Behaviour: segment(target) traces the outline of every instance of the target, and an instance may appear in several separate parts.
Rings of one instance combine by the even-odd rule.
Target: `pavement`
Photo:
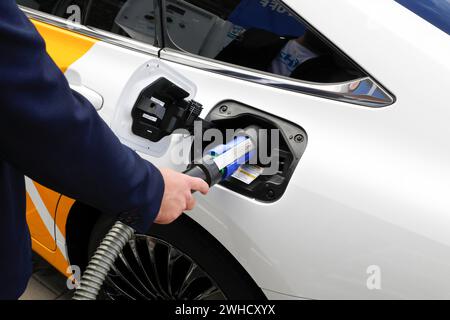
[[[33,257],[33,274],[29,282],[27,289],[20,299],[21,300],[70,300],[74,292],[68,289],[66,284],[67,278],[55,269],[39,256],[35,255]]]

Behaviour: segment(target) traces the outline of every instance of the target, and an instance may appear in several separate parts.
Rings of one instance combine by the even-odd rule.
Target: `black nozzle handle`
[[[210,187],[214,186],[222,181],[222,174],[216,164],[212,161],[210,156],[205,156],[202,162],[197,164],[193,164],[189,169],[183,173],[192,177],[199,178],[207,182]]]
[[[198,178],[199,178],[208,183],[209,186],[210,184],[210,180],[208,176],[205,172],[201,167],[196,165],[197,166],[194,166],[185,171],[184,174],[185,174],[191,177]]]

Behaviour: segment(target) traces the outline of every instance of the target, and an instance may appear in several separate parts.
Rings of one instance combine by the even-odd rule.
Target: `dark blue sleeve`
[[[128,217],[131,225],[143,233],[148,229],[159,211],[164,189],[164,182],[158,169],[141,158],[133,151],[123,145],[100,117],[90,103],[78,94],[72,92],[64,76],[46,52],[45,43],[29,20],[18,8],[14,0],[0,0],[0,157],[34,180],[52,189],[97,208],[103,212]]]

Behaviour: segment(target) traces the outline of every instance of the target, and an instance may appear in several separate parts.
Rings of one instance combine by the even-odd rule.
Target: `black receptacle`
[[[207,116],[205,120],[213,124],[213,126],[225,133],[227,129],[242,129],[255,125],[263,129],[277,129],[279,133],[279,144],[278,148],[273,148],[269,144],[268,149],[272,151],[271,164],[261,164],[258,158],[258,165],[265,168],[271,167],[275,162],[276,170],[271,170],[271,175],[262,175],[251,183],[247,184],[232,177],[227,180],[222,182],[221,185],[229,189],[254,199],[265,202],[274,202],[280,199],[288,187],[290,179],[296,168],[307,146],[307,135],[303,128],[298,125],[252,107],[233,101],[224,101],[213,108]],[[266,139],[265,143],[270,143],[270,139]],[[209,144],[205,143],[204,148]]]

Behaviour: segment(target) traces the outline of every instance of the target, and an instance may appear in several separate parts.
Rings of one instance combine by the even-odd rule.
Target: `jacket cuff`
[[[159,213],[161,206],[161,204],[165,189],[165,185],[164,180],[159,170],[149,163],[150,168],[151,186],[148,191],[149,197],[147,203],[141,207],[120,214],[118,220],[134,229],[138,233],[144,234],[147,233]]]

